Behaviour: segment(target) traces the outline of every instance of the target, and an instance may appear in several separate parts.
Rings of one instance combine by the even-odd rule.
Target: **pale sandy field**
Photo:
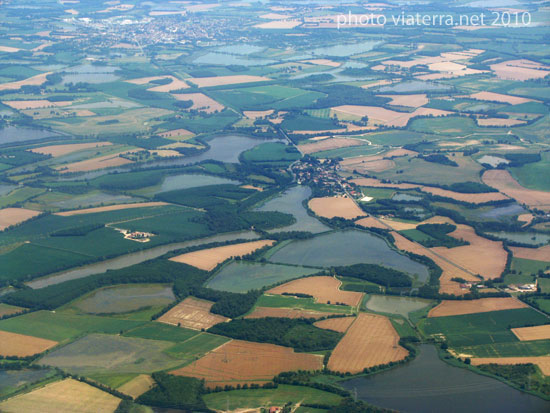
[[[255,25],[254,27],[264,29],[291,29],[300,25],[302,21],[294,20],[275,20],[273,21],[272,21]]]
[[[69,105],[73,102],[67,101],[51,102],[47,100],[14,100],[12,101],[2,101],[3,104],[11,107],[18,110],[33,109],[47,108],[56,107],[60,107]]]
[[[298,145],[298,149],[304,154],[308,154],[323,151],[341,148],[345,147],[365,145],[367,143],[363,140],[350,138],[329,138],[313,143],[302,144]]]
[[[195,377],[199,379],[205,379],[207,387],[211,388],[228,384],[232,385],[248,383],[259,383],[271,381],[274,376],[284,371],[299,370],[321,370],[323,356],[304,353],[296,353],[290,348],[270,344],[249,342],[238,340],[232,340],[209,353],[200,359],[185,367],[171,372],[171,374]]]
[[[550,339],[550,325],[542,325],[538,326],[527,327],[517,328],[512,328],[511,330],[516,336],[520,341],[545,340]]]
[[[378,221],[378,220],[371,216],[368,217],[364,218],[363,218],[356,221],[354,222],[358,225],[368,228],[372,228],[387,229],[387,226],[384,225]]]
[[[533,79],[538,79],[543,78],[550,73],[549,67],[540,65],[536,63],[525,60],[512,60],[491,65],[491,68],[497,77],[501,79],[523,81]]]
[[[18,224],[36,216],[41,214],[41,212],[23,208],[4,208],[0,210],[0,231],[2,231],[10,226]]]
[[[507,103],[513,105],[515,105],[529,102],[534,100],[531,99],[491,92],[484,91],[478,92],[470,95],[469,97],[473,99],[480,100],[495,102]]]
[[[107,168],[119,166],[128,164],[134,162],[119,156],[122,154],[128,153],[128,151],[112,154],[76,162],[68,164],[61,165],[55,168],[62,173],[79,172],[84,172]]]
[[[19,81],[10,82],[6,83],[0,84],[0,91],[7,90],[16,90],[21,88],[21,87],[26,85],[31,86],[39,86],[46,82],[46,76],[52,73],[51,71],[46,73],[42,73],[26,79]]]
[[[115,411],[120,403],[120,399],[108,393],[82,382],[68,378],[61,381],[55,382],[27,393],[22,394],[6,400],[0,403],[0,411],[7,413],[33,412],[48,413],[111,413]]]
[[[46,146],[30,149],[31,152],[43,154],[50,155],[54,157],[58,157],[66,155],[70,153],[82,150],[87,149],[112,145],[112,143],[107,141],[103,141],[101,142],[82,143],[76,144],[70,144],[56,145]]]
[[[172,261],[188,264],[207,271],[214,269],[217,265],[233,257],[240,257],[251,253],[259,249],[269,245],[273,245],[276,242],[272,240],[258,240],[260,241],[255,241],[218,247],[190,252],[169,259]]]
[[[354,219],[358,217],[368,215],[358,207],[352,199],[339,196],[341,197],[329,197],[313,198],[309,201],[308,206],[316,215],[327,218],[340,217],[346,219]]]
[[[158,133],[156,134],[164,138],[176,140],[183,139],[187,139],[194,136],[195,135],[191,132],[185,129],[182,128],[176,129]]]
[[[213,302],[196,299],[192,297],[187,297],[187,298],[164,314],[157,320],[160,322],[196,330],[208,329],[214,325],[231,320],[230,319],[210,312]]]
[[[70,216],[77,215],[110,211],[128,209],[169,205],[171,205],[167,203],[163,202],[149,202],[126,204],[121,204],[101,207],[97,207],[84,209],[73,210],[55,213],[55,215],[64,216]]]
[[[465,300],[461,301],[457,300],[443,300],[440,304],[429,311],[428,317],[441,317],[480,313],[505,310],[514,309],[527,308],[528,306],[514,297],[497,297],[495,298],[484,298],[473,300]]]
[[[477,118],[477,124],[480,126],[496,126],[505,127],[518,125],[526,123],[525,122],[525,121],[518,119],[493,118]]]
[[[341,282],[334,277],[326,276],[315,276],[313,277],[308,277],[292,281],[275,287],[267,291],[268,294],[297,293],[308,294],[314,297],[316,302],[327,304],[328,303],[334,303],[339,302],[354,307],[358,305],[363,297],[363,293],[346,291],[340,290]]]
[[[537,248],[509,247],[512,251],[514,257],[532,260],[550,262],[550,245],[547,245]]]
[[[401,127],[406,126],[409,120],[414,117],[433,115],[437,117],[452,114],[452,112],[442,110],[425,108],[417,108],[413,113],[405,112],[398,112],[383,108],[384,107],[368,106],[346,105],[340,105],[342,106],[333,107],[332,110],[343,113],[354,115],[359,117],[368,116],[369,120],[369,125],[377,125]]]
[[[194,109],[200,111],[207,113],[213,113],[217,111],[221,111],[226,107],[213,99],[201,93],[189,93],[187,94],[172,94],[178,100],[190,100],[194,103],[188,110]]]
[[[347,331],[345,335],[332,352],[328,362],[328,368],[333,371],[356,373],[362,372],[364,368],[369,368],[378,365],[401,360],[407,356],[408,351],[398,345],[399,337],[388,318],[374,314],[360,313]]]
[[[119,391],[134,398],[138,397],[142,394],[149,390],[154,386],[155,382],[151,376],[145,374],[141,374],[123,385],[116,389]]]
[[[419,107],[424,105],[428,103],[429,99],[427,98],[426,94],[413,94],[409,95],[380,95],[381,97],[385,97],[393,99],[389,103],[390,105],[410,107]]]
[[[260,76],[242,75],[235,75],[231,76],[220,76],[212,77],[196,78],[192,78],[186,79],[195,84],[199,87],[209,87],[216,86],[237,84],[268,81],[272,79],[265,77]]]
[[[274,113],[274,110],[267,110],[263,111],[243,111],[243,114],[249,119],[255,120],[259,118],[263,118],[270,115]]]
[[[56,341],[49,340],[31,336],[8,332],[0,331],[0,355],[5,356],[14,356],[23,357],[30,356],[41,353],[57,345]]]

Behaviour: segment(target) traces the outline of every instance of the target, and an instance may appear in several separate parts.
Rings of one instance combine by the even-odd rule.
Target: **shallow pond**
[[[288,231],[305,231],[313,233],[318,233],[330,230],[331,229],[315,218],[309,215],[302,204],[302,201],[309,198],[312,192],[308,186],[296,186],[287,190],[277,197],[270,200],[255,210],[262,211],[277,211],[293,215],[296,219],[295,223],[282,229],[273,230],[273,232]]]
[[[517,204],[512,204],[507,206],[497,207],[492,209],[486,212],[480,214],[480,218],[491,218],[496,219],[516,215],[522,214],[528,212],[524,208]]]
[[[10,126],[6,126],[8,127],[0,128],[0,145],[8,143],[17,142],[21,142],[44,139],[44,138],[51,137],[60,136],[58,133],[51,131],[33,128]]]
[[[49,204],[52,206],[63,209],[71,209],[83,207],[97,206],[103,204],[112,204],[129,203],[141,201],[141,199],[123,195],[113,195],[106,193],[92,193]]]
[[[269,261],[300,265],[306,265],[323,267],[348,265],[360,263],[369,263],[381,265],[408,273],[417,276],[419,281],[425,282],[429,276],[427,268],[390,248],[382,238],[363,231],[351,230],[347,231],[340,231],[322,234],[311,239],[293,241],[274,252]]]
[[[243,57],[238,55],[214,52],[210,52],[193,60],[193,63],[197,64],[216,65],[235,65],[248,66],[269,65],[277,62],[274,60],[264,59]]]
[[[378,89],[379,92],[388,92],[405,93],[425,91],[439,90],[443,90],[450,89],[450,86],[429,82],[415,80],[402,82],[394,85],[389,86],[385,86]]]
[[[508,240],[517,242],[525,244],[534,245],[545,244],[550,241],[550,235],[542,233],[518,233],[501,231],[499,232],[489,232],[488,234],[503,240]]]
[[[422,197],[403,193],[398,193],[394,195],[393,195],[391,199],[395,201],[417,201],[421,199],[422,199]]]
[[[232,292],[243,293],[253,289],[258,289],[284,281],[319,272],[318,269],[307,268],[287,265],[279,265],[268,263],[261,263],[241,261],[234,261],[225,266],[208,282],[207,287],[219,290]]]
[[[341,44],[331,46],[315,48],[310,52],[314,56],[329,56],[344,57],[366,52],[372,50],[376,46],[383,42],[374,40],[360,42],[359,43]]]
[[[241,55],[246,55],[260,52],[266,48],[262,46],[251,45],[247,44],[236,44],[234,45],[229,45],[220,47],[215,50],[224,53],[234,54]]]
[[[411,362],[401,367],[367,377],[356,378],[342,383],[343,387],[352,392],[357,391],[358,398],[377,406],[410,413],[468,412],[473,413],[497,412],[502,413],[540,413],[550,411],[550,403],[534,396],[523,393],[494,379],[476,374],[468,370],[451,366],[439,359],[435,347],[431,345],[420,345],[420,355]]]
[[[485,155],[476,160],[481,164],[483,164],[483,163],[491,165],[492,167],[496,167],[501,164],[507,164],[511,162],[506,159],[500,157],[489,155]]]
[[[407,318],[409,313],[426,307],[430,304],[430,300],[423,299],[419,298],[383,295],[371,295],[366,304],[366,308],[372,311],[383,313],[396,314],[401,315]]]
[[[186,189],[190,188],[210,185],[229,184],[240,184],[240,182],[233,180],[210,175],[192,174],[183,174],[179,175],[167,176],[163,181],[160,187],[154,192],[157,193],[181,189]]]

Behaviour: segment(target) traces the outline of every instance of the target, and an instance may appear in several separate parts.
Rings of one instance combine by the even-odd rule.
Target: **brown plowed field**
[[[408,351],[398,345],[399,337],[388,318],[374,314],[360,313],[345,335],[333,351],[328,362],[328,369],[341,372],[360,373],[363,369],[378,365],[401,360],[407,356]]]
[[[288,318],[294,319],[299,318],[322,318],[336,313],[321,312],[305,310],[293,308],[283,308],[261,307],[256,307],[253,312],[245,316],[244,318],[263,318],[267,317]]]
[[[341,317],[335,318],[327,319],[315,322],[314,325],[319,328],[331,330],[338,332],[345,333],[356,319],[355,317]]]
[[[238,340],[232,340],[209,353],[200,359],[185,367],[171,372],[171,374],[194,377],[206,380],[206,385],[211,388],[219,385],[230,384],[259,383],[271,381],[274,376],[284,371],[299,370],[318,370],[322,368],[322,356],[303,353],[296,353],[290,348],[270,344],[249,342]]]
[[[297,146],[301,153],[308,154],[323,151],[336,149],[346,147],[365,145],[366,143],[364,140],[348,138],[329,138],[314,143],[302,144]]]
[[[437,306],[430,310],[427,317],[438,317],[462,315],[514,309],[526,308],[528,306],[514,297],[498,297],[496,298],[485,298],[474,300],[465,300],[461,301],[455,300],[444,300]]]
[[[329,218],[340,217],[346,219],[354,219],[358,217],[368,215],[358,207],[352,199],[345,197],[322,197],[320,198],[312,198],[308,204],[310,209],[316,214],[322,217]]]
[[[313,277],[308,277],[292,281],[275,287],[266,292],[270,294],[294,293],[308,294],[314,297],[317,303],[334,303],[339,302],[354,307],[358,305],[362,299],[363,293],[346,291],[340,290],[341,282],[333,277],[327,276],[317,276]]]
[[[5,356],[14,356],[25,357],[44,352],[44,351],[53,347],[59,343],[49,340],[10,332],[0,331],[0,355]]]
[[[64,380],[48,384],[45,386],[34,390],[29,393],[25,393],[11,398],[0,403],[0,411],[7,413],[29,412],[52,413],[110,413],[115,411],[120,403],[120,399],[106,392],[102,391],[97,388],[82,382],[69,378]]]
[[[207,329],[218,323],[229,321],[230,319],[210,312],[213,302],[203,300],[199,300],[192,297],[189,297],[171,309],[159,318],[158,321],[164,323],[174,325],[179,325],[182,327],[197,330]]]
[[[541,325],[539,326],[528,327],[516,328],[511,328],[512,331],[520,341],[543,340],[550,339],[550,325]]]
[[[207,271],[214,269],[217,265],[232,257],[238,257],[247,255],[257,250],[269,245],[273,245],[275,241],[271,240],[261,240],[223,246],[190,252],[169,259],[172,261],[188,264]]]
[[[62,216],[70,216],[77,215],[110,211],[128,209],[169,205],[168,203],[157,201],[153,202],[148,202],[128,204],[122,204],[100,207],[91,208],[59,212],[54,215]]]
[[[41,212],[27,209],[23,208],[4,208],[0,210],[0,231],[2,231],[10,226],[18,224],[36,216],[41,214]]]
[[[474,274],[478,274],[487,279],[492,279],[499,278],[505,269],[507,258],[507,252],[503,249],[503,245],[501,241],[494,241],[478,236],[472,227],[459,224],[456,230],[448,234],[457,239],[463,239],[471,244],[452,248],[440,247],[433,247],[432,251]]]
[[[475,366],[486,364],[515,365],[518,364],[526,364],[530,363],[538,366],[544,375],[550,376],[550,356],[541,356],[539,357],[514,357],[492,358],[471,358],[471,364]]]
[[[526,259],[539,261],[550,262],[550,245],[548,245],[537,248],[509,247],[512,251],[514,257]]]
[[[111,142],[104,141],[102,142],[83,143],[77,144],[53,145],[30,149],[31,152],[49,155],[56,157],[62,156],[70,153],[86,149],[112,145]]]

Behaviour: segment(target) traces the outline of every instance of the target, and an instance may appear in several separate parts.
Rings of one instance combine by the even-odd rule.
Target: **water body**
[[[409,297],[375,295],[371,295],[366,304],[366,308],[372,311],[384,313],[395,314],[401,315],[407,318],[409,313],[427,307],[431,301],[425,299]]]
[[[239,181],[214,176],[198,174],[182,174],[165,177],[159,189],[153,193],[157,193],[181,189],[185,189],[209,185],[232,184],[240,184]]]
[[[0,196],[2,196],[6,195],[12,191],[14,189],[18,187],[15,185],[4,184],[0,184]]]
[[[333,232],[326,234],[322,234],[311,239],[293,241],[275,252],[271,257],[269,261],[299,265],[318,266],[323,267],[348,265],[360,263],[368,263],[381,265],[415,275],[421,282],[425,282],[429,275],[427,268],[390,248],[386,242],[381,238],[364,231],[354,230]]]
[[[520,233],[500,231],[501,232],[489,232],[488,234],[503,240],[508,240],[531,245],[542,245],[550,242],[550,235],[541,233]]]
[[[232,54],[220,53],[214,52],[210,52],[193,60],[193,63],[197,64],[216,65],[233,65],[250,66],[269,65],[277,62],[274,60],[254,58],[248,58]]]
[[[65,85],[69,83],[74,83],[83,82],[93,84],[97,84],[111,82],[118,80],[120,77],[112,73],[77,73],[73,74],[69,74],[62,76],[62,84]]]
[[[61,136],[56,132],[33,128],[10,126],[8,126],[0,129],[0,146],[7,143],[18,142],[24,142],[29,141],[38,140],[50,137]]]
[[[445,85],[431,82],[427,82],[416,80],[402,82],[394,85],[389,86],[385,86],[378,89],[379,92],[385,92],[408,93],[424,91],[439,90],[445,90],[450,89],[450,86]]]
[[[311,51],[311,55],[316,56],[327,56],[344,57],[366,52],[372,50],[376,46],[383,42],[380,41],[371,40],[358,43],[344,44],[340,44],[332,46],[315,48]]]
[[[82,278],[87,276],[106,272],[108,270],[120,269],[162,256],[168,252],[189,247],[202,245],[210,243],[229,241],[239,239],[257,239],[258,235],[251,231],[244,231],[218,235],[189,241],[164,245],[145,250],[124,255],[111,259],[91,264],[43,277],[27,283],[30,288],[37,289],[60,283],[65,281]]]
[[[422,199],[422,197],[420,196],[411,195],[403,193],[398,193],[394,195],[393,195],[391,199],[395,201],[417,201]]]
[[[484,164],[483,163],[491,165],[492,167],[496,167],[501,164],[507,164],[511,162],[506,159],[500,157],[489,155],[485,155],[483,156],[477,160],[480,164]]]
[[[234,45],[229,45],[220,47],[216,49],[219,52],[231,54],[242,55],[248,55],[253,53],[257,53],[266,49],[262,46],[251,45],[245,44],[236,44]]]
[[[494,379],[476,374],[468,370],[451,366],[440,360],[433,345],[420,345],[420,355],[411,362],[401,367],[371,376],[352,379],[342,383],[343,387],[353,392],[356,388],[358,398],[377,406],[409,413],[437,413],[442,412],[451,413],[455,412],[484,413],[488,412],[511,413],[519,412],[526,413],[550,412],[550,403],[537,397],[520,392]]]
[[[116,204],[138,202],[143,200],[141,199],[123,195],[113,195],[101,192],[99,193],[92,193],[57,202],[50,204],[56,207],[64,209],[71,209],[83,207],[97,206],[103,204]]]
[[[277,197],[270,200],[255,210],[262,211],[277,211],[293,215],[296,219],[295,223],[286,227],[273,230],[273,232],[290,231],[305,231],[313,233],[328,232],[330,228],[308,214],[301,201],[309,198],[312,193],[311,188],[307,186],[296,186],[287,190]]]
[[[480,214],[480,217],[485,218],[491,218],[496,219],[516,215],[522,214],[528,212],[524,208],[519,205],[514,203],[514,204],[509,205],[492,209],[486,212]]]

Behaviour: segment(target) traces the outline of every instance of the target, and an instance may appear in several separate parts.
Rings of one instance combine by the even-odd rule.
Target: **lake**
[[[311,50],[311,55],[316,56],[327,56],[344,57],[366,52],[372,50],[376,46],[383,42],[376,40],[370,40],[356,43],[334,45],[334,46],[321,47]]]
[[[258,238],[257,234],[251,231],[244,231],[218,235],[184,242],[168,244],[124,255],[111,259],[79,267],[42,277],[25,284],[33,289],[42,288],[70,280],[82,278],[87,276],[106,272],[108,270],[120,269],[162,256],[170,251],[217,242],[222,242],[240,239],[250,240]]]
[[[409,413],[451,413],[455,412],[482,413],[490,412],[509,413],[540,413],[550,411],[550,403],[534,396],[523,393],[494,379],[474,373],[468,370],[452,366],[440,360],[434,345],[421,345],[419,357],[404,366],[370,376],[357,378],[341,383],[343,387],[352,392],[356,389],[358,398],[374,405]]]
[[[417,201],[422,199],[422,197],[420,196],[411,195],[403,193],[398,193],[394,195],[393,195],[391,199],[395,201]]]
[[[483,163],[491,165],[492,167],[496,167],[501,164],[507,164],[511,162],[509,160],[500,157],[489,155],[485,155],[476,160],[481,164],[483,164]]]
[[[488,234],[503,240],[507,240],[514,241],[520,243],[532,245],[542,245],[548,243],[550,240],[550,235],[542,233],[528,233],[530,232],[523,233],[509,232],[501,231],[499,232],[488,232]]]
[[[20,127],[12,126],[8,126],[0,129],[0,145],[8,143],[19,142],[23,142],[44,139],[49,137],[53,137],[60,136],[60,134],[56,132],[34,128]]]
[[[491,218],[495,219],[504,218],[510,216],[522,214],[528,212],[524,208],[517,204],[514,203],[509,205],[495,208],[492,209],[479,215],[482,218]]]
[[[372,311],[383,313],[397,314],[407,318],[409,313],[426,307],[432,302],[429,300],[413,297],[406,297],[386,295],[371,295],[366,304],[366,308]]]
[[[157,193],[181,189],[185,189],[202,186],[226,184],[240,184],[239,181],[209,175],[195,174],[182,174],[178,175],[167,176],[163,181],[159,188],[152,193]]]
[[[293,241],[274,252],[270,257],[269,261],[291,264],[323,267],[340,266],[362,263],[377,264],[405,272],[417,276],[420,281],[425,282],[429,275],[427,268],[390,248],[384,239],[364,231],[354,230],[327,233],[319,235],[311,239]]]
[[[222,53],[214,52],[210,52],[193,60],[193,64],[218,65],[233,65],[250,66],[269,65],[277,62],[276,61],[267,59],[251,58],[243,57],[239,55]]]
[[[415,80],[398,83],[394,85],[388,86],[384,86],[378,89],[379,92],[385,92],[408,93],[425,91],[440,90],[445,90],[450,89],[450,86],[429,82]]]
[[[272,232],[289,231],[305,231],[313,233],[328,232],[330,228],[308,214],[302,203],[303,200],[307,199],[311,196],[312,192],[311,188],[307,186],[294,186],[284,192],[280,195],[268,201],[257,209],[257,211],[277,211],[293,215],[296,219],[295,223],[281,229],[272,230]]]

